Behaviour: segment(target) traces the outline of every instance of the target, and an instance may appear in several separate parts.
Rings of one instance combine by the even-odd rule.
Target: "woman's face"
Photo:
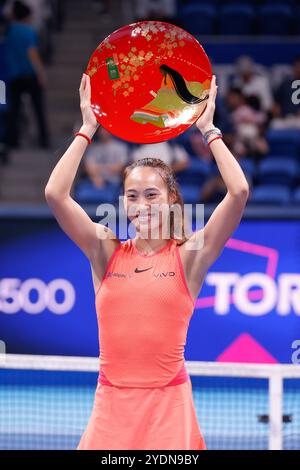
[[[130,173],[125,180],[124,189],[124,204],[127,215],[130,221],[135,227],[137,231],[142,233],[145,238],[160,238],[161,230],[163,222],[168,223],[169,206],[172,202],[169,197],[167,186],[157,170],[150,167],[136,167]],[[167,233],[169,234],[169,227]]]

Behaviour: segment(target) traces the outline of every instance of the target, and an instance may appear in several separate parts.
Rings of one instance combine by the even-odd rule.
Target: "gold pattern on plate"
[[[88,74],[89,76],[93,76],[97,71],[97,67],[93,67],[89,69]]]
[[[145,56],[145,60],[147,61],[151,59],[153,57],[153,53],[149,51]]]
[[[113,85],[114,95],[118,90],[122,91],[124,96],[127,96],[134,91],[134,87],[130,85],[129,81],[135,81],[139,80],[140,76],[138,69],[144,66],[146,62],[153,60],[154,64],[158,65],[162,60],[166,60],[174,55],[174,49],[178,47],[182,47],[186,44],[183,39],[189,38],[188,34],[175,26],[166,26],[155,21],[151,21],[146,24],[140,25],[132,29],[132,36],[143,36],[146,40],[148,44],[144,48],[150,49],[151,45],[149,40],[161,41],[159,35],[163,32],[164,40],[158,44],[158,52],[156,58],[151,50],[146,51],[142,49],[138,51],[136,46],[130,47],[129,53],[119,53],[118,57],[120,61],[120,79]],[[101,45],[111,50],[112,46],[107,38]],[[130,44],[134,41],[129,41],[128,44]],[[93,74],[95,69],[91,69]],[[99,67],[99,64],[93,64]]]

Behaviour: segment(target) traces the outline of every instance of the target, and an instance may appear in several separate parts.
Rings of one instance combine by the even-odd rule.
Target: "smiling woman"
[[[169,166],[157,158],[143,158],[133,163],[125,168],[123,177],[124,193],[124,202],[126,211],[129,219],[134,225],[139,235],[136,241],[136,245],[142,250],[149,250],[149,243],[151,243],[152,249],[158,249],[165,244],[168,238],[175,239],[178,246],[187,240],[185,233],[184,205],[174,173]]]
[[[97,122],[91,107],[90,78],[84,74],[80,88],[83,125],[79,133],[53,170],[46,188],[46,198],[60,226],[88,257],[92,269],[99,334],[100,356],[100,370],[93,408],[87,427],[78,445],[79,450],[121,449],[202,450],[206,447],[197,419],[193,398],[191,381],[185,367],[184,353],[188,329],[195,302],[208,269],[219,255],[228,239],[239,223],[248,197],[248,184],[239,164],[223,142],[221,132],[212,125],[217,89],[214,76],[211,91],[205,112],[196,123],[206,137],[228,190],[224,199],[217,207],[203,229],[196,231],[187,239],[183,229],[177,238],[177,221],[183,227],[183,202],[172,170],[159,159],[144,158],[124,168],[124,203],[128,218],[136,230],[135,238],[121,242],[113,232],[100,224],[93,223],[86,213],[69,195],[80,163],[89,141],[97,130]],[[180,209],[176,212],[171,210],[175,206]],[[170,228],[170,232],[164,233],[165,227]]]

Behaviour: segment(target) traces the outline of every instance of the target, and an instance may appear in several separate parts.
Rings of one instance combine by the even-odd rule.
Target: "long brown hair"
[[[131,172],[134,168],[141,167],[150,167],[155,169],[160,175],[164,181],[167,186],[168,194],[174,195],[174,200],[173,204],[177,204],[180,206],[182,223],[181,230],[181,236],[175,238],[175,216],[174,211],[170,211],[170,237],[176,240],[177,245],[180,245],[189,239],[185,236],[184,221],[184,206],[183,201],[176,178],[175,174],[172,169],[159,158],[146,157],[138,160],[125,167],[123,174],[123,191],[125,194],[125,181],[127,177]]]

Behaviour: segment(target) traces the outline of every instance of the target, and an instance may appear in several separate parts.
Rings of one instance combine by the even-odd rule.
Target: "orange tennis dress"
[[[206,446],[198,424],[193,398],[191,381],[185,367],[184,352],[188,327],[194,308],[194,301],[191,296],[186,283],[179,250],[175,240],[171,240],[159,251],[151,255],[143,255],[137,249],[133,240],[129,239],[118,246],[109,260],[103,279],[96,295],[96,309],[98,320],[100,352],[100,372],[92,411],[87,427],[80,440],[77,450],[204,450]]]

